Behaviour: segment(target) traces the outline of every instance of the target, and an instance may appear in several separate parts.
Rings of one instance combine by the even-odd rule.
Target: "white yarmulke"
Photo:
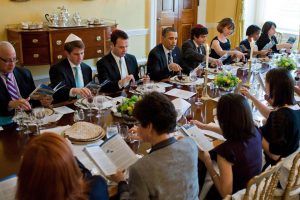
[[[82,39],[74,34],[72,33],[66,38],[65,43],[67,43],[75,41],[82,41]]]

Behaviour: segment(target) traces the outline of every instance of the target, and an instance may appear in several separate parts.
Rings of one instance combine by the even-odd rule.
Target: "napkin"
[[[204,79],[202,78],[197,78],[197,80],[193,82],[180,82],[175,79],[176,76],[170,78],[170,82],[175,83],[181,85],[187,85],[187,86],[191,85],[202,84],[204,83]]]
[[[184,99],[188,99],[196,94],[196,93],[188,91],[175,88],[165,93],[167,95],[168,95]]]
[[[54,108],[53,109],[56,113],[65,114],[73,113],[74,111],[74,110],[66,106],[63,106]]]
[[[41,133],[42,134],[46,132],[53,132],[59,135],[60,135],[67,129],[71,127],[70,125],[65,125],[67,126],[60,126],[53,128],[45,129],[40,131]]]

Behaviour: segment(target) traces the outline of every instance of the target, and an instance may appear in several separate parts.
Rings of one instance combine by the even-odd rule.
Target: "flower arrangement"
[[[230,73],[224,74],[225,73],[221,73],[216,76],[214,81],[215,85],[219,86],[219,88],[223,88],[227,89],[236,87],[237,86],[239,82],[241,82],[239,78],[235,76]]]
[[[287,57],[283,56],[285,57],[281,57],[276,63],[277,66],[279,67],[283,67],[289,70],[294,70],[296,69],[296,65],[295,61],[291,58]]]

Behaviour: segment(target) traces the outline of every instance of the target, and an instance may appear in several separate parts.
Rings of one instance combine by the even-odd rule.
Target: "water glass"
[[[197,98],[195,102],[195,104],[199,106],[203,104],[201,101],[202,94],[204,86],[203,84],[197,84],[196,87],[197,94]]]
[[[34,120],[34,118],[32,114],[32,112],[29,113],[28,112],[24,120],[24,125],[26,126],[26,130],[25,130],[24,134],[30,134],[31,132],[29,128],[29,124]]]
[[[22,109],[17,108],[16,110],[15,108],[15,114],[13,118],[13,119],[18,125],[19,126],[15,129],[18,131],[20,131],[24,130],[23,123],[25,115],[24,110]]]
[[[106,137],[109,138],[116,134],[118,134],[119,130],[117,125],[115,124],[108,126],[106,130],[106,135],[107,133]]]
[[[101,118],[102,114],[101,116],[101,111],[104,107],[103,103],[104,104],[106,100],[107,99],[103,96],[98,96],[94,98],[94,103],[98,109],[98,112],[96,116],[97,118]]]
[[[119,133],[124,140],[126,141],[128,138],[128,126],[124,124],[122,124],[121,126],[120,124],[120,129]]]
[[[42,124],[42,120],[45,116],[45,109],[42,107],[36,107],[38,108],[34,108],[33,111],[34,116],[36,120],[34,121],[36,121],[37,129],[37,133],[39,136],[40,132],[40,125]]]
[[[189,75],[190,80],[193,82],[197,80],[197,74],[196,70],[194,70],[190,72]]]
[[[88,106],[89,110],[89,114],[88,112],[87,116],[92,117],[93,116],[92,109],[92,107],[95,105],[93,104],[94,100],[93,95],[90,95],[92,96],[87,97]]]

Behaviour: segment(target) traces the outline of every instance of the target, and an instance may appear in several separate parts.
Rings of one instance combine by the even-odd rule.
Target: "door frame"
[[[150,34],[149,47],[149,51],[156,46],[156,34],[157,20],[156,22],[157,16],[157,0],[150,0],[151,4],[150,6],[151,8],[150,14],[151,12],[150,19]],[[206,26],[206,8],[207,0],[199,0],[199,5],[197,9],[197,23],[200,23]]]

